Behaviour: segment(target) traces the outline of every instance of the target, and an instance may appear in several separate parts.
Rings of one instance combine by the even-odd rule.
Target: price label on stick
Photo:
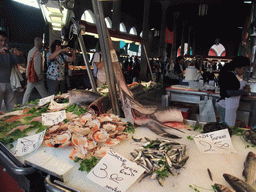
[[[47,113],[42,113],[42,124],[48,126],[54,125],[59,123],[63,121],[65,118],[66,120],[66,114],[65,110],[62,110],[62,111]]]
[[[89,173],[88,172],[87,178],[105,188],[111,191],[119,192],[123,192],[127,190],[140,176],[145,170],[145,169],[135,163],[130,161],[124,157],[123,157],[114,151],[110,149],[107,153]]]
[[[232,144],[231,139],[229,134],[228,129],[223,129],[225,130],[222,130],[206,133],[195,136],[194,135],[194,140],[199,150],[203,153],[214,154],[227,153],[236,152],[236,151]]]
[[[45,97],[39,100],[38,106],[41,106],[49,102],[52,102],[54,99],[54,95],[50,95],[52,96]]]

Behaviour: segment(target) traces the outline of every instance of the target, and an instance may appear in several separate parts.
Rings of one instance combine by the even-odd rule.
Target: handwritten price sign
[[[40,145],[42,144],[45,133],[45,131],[42,132],[31,136],[29,136],[21,138],[18,139],[16,148],[15,153],[16,156],[22,156],[26,154],[30,153],[35,150],[37,150]]]
[[[65,118],[66,120],[66,114],[65,110],[63,110],[61,111],[49,113],[42,113],[42,124],[48,126],[54,125],[60,123],[58,122],[62,122]]]
[[[41,106],[45,104],[54,100],[54,95],[50,95],[52,96],[45,97],[39,100],[38,106]]]
[[[120,192],[126,191],[140,176],[145,170],[141,167],[118,154],[115,151],[111,150],[99,161],[99,163],[88,173],[87,178],[107,189],[111,191]]]
[[[236,152],[232,144],[228,130],[229,129],[223,129],[225,130],[221,130],[213,132],[202,134],[198,135],[194,137],[194,141],[195,141],[198,148],[202,153],[210,153],[214,154],[219,153],[225,153]]]

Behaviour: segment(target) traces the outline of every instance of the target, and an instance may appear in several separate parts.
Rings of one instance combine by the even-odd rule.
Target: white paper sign
[[[59,109],[67,107],[69,104],[70,103],[64,103],[60,104],[54,101],[50,101],[52,102],[50,103],[48,108],[51,109]]]
[[[194,136],[194,141],[195,141],[198,148],[202,153],[208,153],[212,154],[221,153],[225,153],[236,152],[231,141],[230,135],[229,134],[228,129],[224,129],[222,130],[216,131],[198,135],[196,136]]]
[[[45,104],[54,100],[54,95],[50,95],[52,96],[45,97],[39,100],[38,106],[41,106]]]
[[[65,110],[62,110],[62,111],[47,113],[42,113],[42,124],[48,126],[54,125],[59,123],[63,121],[65,118],[66,120],[66,114]]]
[[[21,138],[18,139],[17,144],[15,151],[15,156],[22,156],[26,154],[30,153],[35,150],[37,150],[40,145],[42,144],[45,133],[45,131],[42,132],[31,136],[29,136]]]
[[[127,190],[140,176],[145,170],[145,169],[135,163],[130,161],[124,157],[123,157],[111,149],[98,163],[89,173],[87,176],[87,178],[105,188],[111,191],[119,192],[123,192]]]

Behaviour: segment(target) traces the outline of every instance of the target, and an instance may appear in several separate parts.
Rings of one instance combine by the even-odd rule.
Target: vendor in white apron
[[[239,57],[234,58],[232,62],[225,65],[220,73],[219,80],[220,90],[220,94],[221,98],[218,100],[217,105],[217,109],[220,116],[220,120],[221,122],[225,122],[230,126],[234,126],[236,121],[236,112],[239,106],[241,95],[247,95],[250,91],[250,87],[242,78],[250,64],[249,59],[245,57],[241,56],[237,56]]]

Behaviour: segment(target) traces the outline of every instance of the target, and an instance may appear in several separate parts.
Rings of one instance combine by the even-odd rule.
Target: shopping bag
[[[199,121],[202,122],[216,122],[216,116],[212,100],[210,98],[209,100],[205,100],[200,102],[199,105]]]

